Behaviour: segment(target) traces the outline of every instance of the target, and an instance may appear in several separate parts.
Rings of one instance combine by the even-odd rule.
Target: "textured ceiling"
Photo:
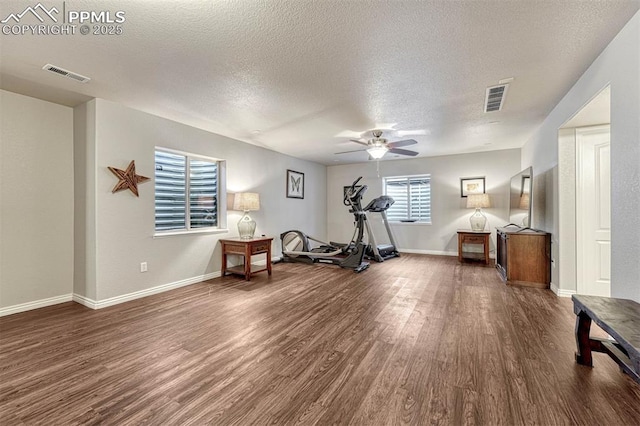
[[[395,123],[395,130],[426,130],[424,135],[411,136],[420,143],[411,147],[426,156],[520,147],[570,87],[640,7],[640,0],[562,1],[515,0],[413,1],[330,0],[252,1],[66,1],[66,9],[126,12],[122,35],[0,35],[0,87],[69,105],[96,96],[297,157],[323,163],[367,161],[367,155],[362,152],[337,156],[333,153],[360,148],[345,136],[384,124]],[[513,76],[503,111],[483,114],[485,88]],[[40,70],[48,62],[92,78],[85,85]],[[0,5],[0,19],[22,11],[30,1],[3,1]],[[62,10],[62,1],[42,1],[47,8],[56,5]]]

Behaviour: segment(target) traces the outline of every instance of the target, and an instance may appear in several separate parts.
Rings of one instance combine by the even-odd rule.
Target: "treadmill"
[[[391,229],[388,220],[386,212],[394,203],[394,199],[389,196],[383,195],[372,200],[363,210],[367,213],[380,213],[388,235],[390,244],[377,244],[375,237],[371,229],[369,220],[365,220],[365,225],[368,237],[368,246],[366,247],[365,256],[370,259],[379,262],[395,257],[401,256],[397,250],[396,243]]]

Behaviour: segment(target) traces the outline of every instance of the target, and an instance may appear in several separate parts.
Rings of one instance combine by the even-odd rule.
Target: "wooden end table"
[[[227,272],[232,274],[243,275],[248,282],[252,275],[266,270],[270,276],[272,274],[271,251],[272,237],[261,237],[263,238],[243,239],[238,238],[224,239],[219,240],[222,246],[222,261],[221,276],[225,276]],[[252,270],[253,266],[251,262],[251,256],[259,254],[266,254],[266,267],[258,270]],[[227,254],[239,255],[244,257],[244,264],[240,266],[227,267]]]
[[[457,230],[458,238],[458,258],[459,262],[463,262],[463,259],[475,259],[484,260],[485,264],[489,265],[490,261],[489,256],[489,238],[492,232],[490,231]],[[465,245],[483,245],[483,252],[474,252],[464,251]]]

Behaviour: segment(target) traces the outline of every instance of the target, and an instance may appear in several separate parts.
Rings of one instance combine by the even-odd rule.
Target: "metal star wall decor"
[[[128,189],[134,194],[138,197],[139,195],[137,186],[138,184],[149,180],[150,178],[135,174],[135,163],[133,159],[125,170],[118,169],[114,167],[107,167],[111,172],[118,177],[119,181],[113,188],[112,193]]]

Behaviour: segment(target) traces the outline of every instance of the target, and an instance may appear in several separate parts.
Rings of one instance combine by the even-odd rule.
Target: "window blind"
[[[156,231],[162,231],[180,229],[186,229],[186,157],[170,153],[159,151],[155,151],[155,227]]]
[[[385,194],[392,197],[395,202],[387,211],[387,215],[390,221],[413,221],[425,223],[431,223],[431,208],[430,175],[421,175],[423,176],[395,177],[384,178]]]
[[[209,161],[180,154],[156,150],[155,155],[155,231],[186,230],[194,228],[214,227],[218,225],[218,163],[214,160]]]
[[[190,201],[190,223],[192,228],[212,227],[217,225],[217,164],[210,162],[198,160],[190,160],[189,203]]]

